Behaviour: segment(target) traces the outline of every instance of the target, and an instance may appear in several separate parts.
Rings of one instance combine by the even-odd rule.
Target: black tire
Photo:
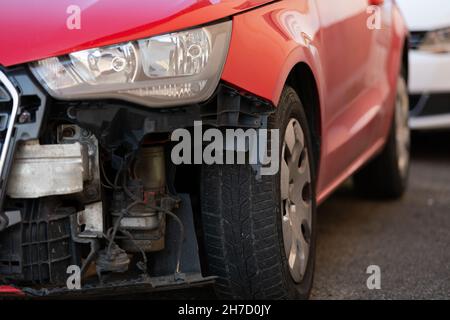
[[[283,241],[281,218],[280,193],[280,173],[273,176],[263,176],[258,181],[250,165],[204,165],[202,169],[201,192],[202,221],[204,230],[204,241],[207,257],[208,273],[219,277],[216,287],[216,291],[220,298],[243,299],[308,299],[313,280],[316,238],[316,226],[315,179],[310,134],[307,121],[300,98],[292,88],[285,87],[277,111],[269,118],[269,128],[280,129],[280,141],[284,136],[284,132],[289,120],[293,118],[297,119],[303,130],[310,168],[311,180],[310,190],[311,194],[312,220],[309,242],[310,252],[302,281],[298,283],[294,282],[288,267]]]
[[[406,190],[409,172],[409,128],[407,122],[406,125],[408,137],[408,141],[406,146],[407,150],[407,160],[405,165],[399,165],[399,139],[397,139],[397,131],[399,124],[398,118],[403,116],[399,112],[398,102],[400,98],[407,107],[402,108],[409,110],[408,94],[406,82],[401,75],[398,80],[397,91],[397,95],[395,111],[389,135],[385,147],[381,153],[358,172],[354,175],[353,179],[355,188],[358,194],[365,197],[384,198],[393,199],[400,198]],[[408,121],[408,115],[403,121]]]

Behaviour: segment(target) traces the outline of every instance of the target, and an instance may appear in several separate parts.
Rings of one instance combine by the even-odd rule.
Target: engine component
[[[86,205],[84,210],[77,213],[77,225],[83,230],[77,235],[81,238],[102,238],[104,230],[103,225],[103,207],[102,202],[97,202],[92,204]]]
[[[163,146],[154,146],[150,147],[144,147],[140,149],[137,158],[134,168],[134,174],[142,180],[146,191],[153,192],[161,194],[165,193],[166,180],[165,173],[165,167],[164,150]]]
[[[81,144],[77,143],[64,145],[40,145],[35,139],[34,141],[25,143],[18,146],[7,189],[7,194],[12,198],[36,198],[54,195],[63,195],[76,193],[83,190],[83,179],[85,170],[83,160]]]
[[[80,193],[82,202],[87,203],[100,200],[100,179],[98,145],[97,139],[90,132],[75,125],[60,125],[58,129],[58,144],[42,145],[36,140],[29,141],[18,146],[15,156],[15,160],[10,175],[7,191],[7,195],[13,198],[36,198],[55,195],[64,195]]]
[[[142,180],[131,180],[126,187],[127,192],[120,190],[114,192],[113,199],[112,214],[115,220],[120,219],[119,228],[128,231],[132,238],[128,237],[124,238],[120,243],[125,250],[131,252],[138,252],[143,249],[146,252],[164,250],[164,239],[165,217],[152,208],[156,203],[155,195],[153,192],[145,193]],[[123,214],[123,210],[135,201],[140,202],[135,204]]]
[[[67,276],[66,271],[68,266],[78,263],[70,233],[70,215],[75,214],[75,209],[59,207],[59,203],[51,197],[43,199],[24,200],[21,210],[23,220],[0,233],[0,274],[6,278],[13,278],[20,281],[44,284],[60,284],[65,283]]]
[[[104,249],[99,252],[98,257],[96,261],[96,268],[98,276],[101,278],[102,273],[109,272],[122,273],[127,271],[130,263],[130,259],[128,257],[126,252],[113,242],[111,246],[112,247]]]
[[[134,179],[124,181],[123,188],[114,191],[112,207],[112,214],[115,221],[120,218],[119,229],[126,230],[128,236],[123,238],[120,243],[121,247],[130,252],[137,252],[142,250],[146,252],[159,251],[164,249],[164,236],[166,216],[156,208],[171,202],[163,201],[167,198],[166,191],[166,186],[164,150],[163,146],[145,146],[140,149],[132,171],[132,175]],[[164,210],[170,210],[174,207],[171,207]]]
[[[78,195],[81,202],[88,203],[101,200],[100,183],[99,154],[98,141],[95,136],[90,131],[73,124],[65,124],[59,126],[57,129],[57,142],[60,144],[69,144],[80,143],[82,146],[82,151],[84,172],[84,184],[83,193]]]

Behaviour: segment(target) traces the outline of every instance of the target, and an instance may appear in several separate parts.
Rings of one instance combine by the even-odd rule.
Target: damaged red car
[[[399,198],[406,188],[409,164],[408,93],[408,33],[394,0],[180,0],[126,1],[82,0],[38,1],[15,0],[0,3],[0,149],[0,294],[40,296],[124,294],[214,284],[218,297],[238,299],[277,299],[308,298],[312,286],[316,240],[316,208],[343,182],[352,176],[357,192],[380,198]],[[215,159],[222,155],[244,159],[244,163],[204,160],[208,147],[204,141],[213,141],[228,130],[244,133],[244,144],[224,141],[209,154]],[[267,164],[259,156],[256,162],[247,161],[252,149],[249,132],[256,132],[256,137],[269,136],[265,144],[256,147],[276,162],[275,171],[264,174]],[[173,158],[182,132],[196,134],[200,123],[203,129],[201,142],[190,141],[179,155],[182,160]]]

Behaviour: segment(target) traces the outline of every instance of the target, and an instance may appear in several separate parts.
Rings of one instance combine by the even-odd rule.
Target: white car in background
[[[410,127],[416,130],[443,129],[450,128],[450,0],[396,0],[402,11],[411,32],[409,64],[409,84],[411,112]]]

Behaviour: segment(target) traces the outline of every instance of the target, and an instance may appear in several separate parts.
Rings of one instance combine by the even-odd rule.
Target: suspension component
[[[127,231],[128,237],[121,237],[120,246],[127,251],[132,252],[138,252],[142,250],[146,252],[159,251],[165,247],[164,236],[166,221],[165,214],[154,209],[170,202],[164,201],[168,197],[166,193],[165,174],[165,167],[164,150],[162,146],[142,147],[132,168],[132,179],[129,180],[125,179],[121,189],[115,190],[113,194],[112,213],[114,220],[121,219],[119,229]],[[134,202],[139,202],[124,214],[122,210]],[[163,209],[171,210],[173,207]]]

